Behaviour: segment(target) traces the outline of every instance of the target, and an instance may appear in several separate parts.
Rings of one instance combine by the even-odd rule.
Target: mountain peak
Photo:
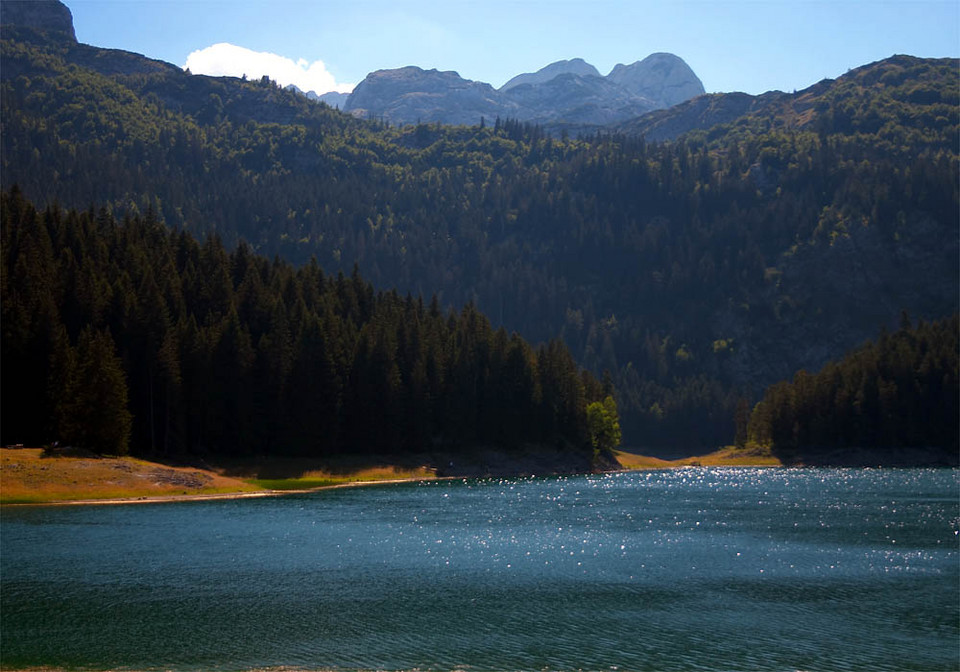
[[[581,58],[557,61],[546,66],[534,73],[523,73],[512,78],[500,87],[499,91],[505,91],[523,84],[536,84],[545,83],[562,74],[571,74],[581,76],[591,76],[600,77],[599,71],[592,65],[586,62]]]
[[[66,35],[72,43],[77,41],[71,13],[68,7],[58,0],[4,0],[0,6],[0,25],[9,26],[22,26],[46,33],[60,33]]]
[[[517,75],[497,90],[487,83],[465,79],[455,72],[409,66],[372,72],[357,86],[341,108],[358,116],[380,118],[399,124],[438,121],[449,124],[477,124],[484,118],[508,118],[542,124],[592,126],[621,122],[659,108],[667,107],[702,94],[704,90],[701,82],[681,58],[660,52],[628,66],[618,65],[609,76],[603,78],[594,66],[579,58],[554,62],[535,72]]]
[[[396,123],[413,123],[419,120],[425,122],[440,121],[453,124],[477,124],[483,116],[493,118],[503,110],[497,98],[497,92],[488,84],[465,79],[453,71],[425,70],[416,66],[407,66],[402,68],[374,71],[358,84],[346,102],[344,110],[360,116],[383,117]]]
[[[668,107],[706,93],[702,83],[693,71],[682,58],[670,53],[658,52],[630,65],[617,64],[607,76],[608,79],[637,95],[644,95],[652,99],[662,107]]]

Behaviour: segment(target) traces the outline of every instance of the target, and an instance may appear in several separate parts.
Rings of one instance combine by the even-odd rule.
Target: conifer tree
[[[278,259],[270,262],[244,248],[229,256],[214,236],[201,245],[184,233],[168,235],[135,215],[118,224],[105,209],[63,213],[50,208],[40,216],[19,197],[2,194],[2,266],[4,437],[37,445],[54,439],[106,453],[166,454],[249,453],[314,455],[377,450],[473,449],[477,444],[507,446],[531,441],[589,451],[585,401],[601,399],[605,387],[575,365],[569,351],[557,340],[535,352],[521,337],[494,330],[474,304],[443,314],[436,296],[429,302],[400,297],[395,291],[377,293],[358,273],[327,282],[316,264],[299,270]]]
[[[128,452],[133,417],[127,407],[128,396],[125,375],[110,333],[86,327],[81,334],[76,349],[76,373],[72,383],[72,398],[65,401],[61,417],[61,437],[64,443],[81,447],[103,454],[124,455]]]

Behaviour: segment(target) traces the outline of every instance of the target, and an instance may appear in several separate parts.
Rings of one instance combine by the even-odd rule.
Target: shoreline
[[[489,464],[479,472],[469,467],[462,473],[438,475],[432,467],[427,474],[422,466],[417,474],[407,467],[379,462],[377,467],[360,468],[353,466],[337,474],[301,473],[300,478],[282,478],[278,481],[290,481],[288,487],[272,487],[276,481],[257,483],[257,479],[220,478],[224,472],[173,467],[129,458],[100,458],[93,460],[78,458],[40,458],[38,449],[0,449],[3,455],[2,488],[10,501],[0,501],[0,508],[145,504],[237,500],[312,493],[332,489],[477,478],[520,477],[528,474],[561,475],[541,461],[539,470],[529,463],[522,470],[507,469],[505,464]],[[617,473],[669,469],[728,467],[757,468],[784,468],[822,465],[812,464],[785,464],[767,452],[726,447],[708,454],[670,460],[615,450],[616,467],[592,473]],[[101,465],[125,472],[136,470],[140,487],[145,487],[144,476],[185,479],[208,479],[205,484],[221,491],[168,492],[131,489],[115,494],[101,490],[102,496],[91,496],[102,481],[94,474],[88,474],[86,483],[78,486],[84,466]],[[59,490],[51,489],[48,498],[44,498],[44,486],[49,486],[60,476]],[[30,480],[24,480],[23,473],[28,470],[31,453],[35,464]],[[313,474],[320,478],[336,478],[338,482],[310,483]],[[63,465],[65,471],[57,476],[52,465]],[[296,487],[301,478],[308,487]],[[66,485],[65,479],[72,480],[72,485]],[[389,474],[387,469],[402,473]],[[182,480],[177,487],[185,487]]]
[[[135,492],[146,484],[140,478],[132,493],[101,492],[102,496],[91,496],[97,483],[114,476],[112,470],[106,477],[85,472],[93,466],[104,466],[127,472],[134,468],[141,477],[149,475],[154,481],[158,471],[169,477],[175,468],[181,478],[217,478],[230,472],[223,467],[180,468],[128,458],[42,457],[38,449],[0,449],[4,457],[3,484],[36,499],[19,502],[6,486],[9,502],[0,501],[0,507],[105,506],[237,500],[312,493],[332,489],[476,478],[517,477],[534,474],[591,473],[559,471],[555,454],[531,451],[506,462],[500,451],[488,450],[457,463],[457,472],[438,473],[435,467],[421,467],[419,473],[411,473],[410,465],[392,464],[390,459],[373,461],[377,466],[350,464],[338,473],[313,471],[308,467],[317,465],[283,465],[281,460],[256,465],[253,469],[257,478],[245,475],[239,483],[236,477],[215,483],[220,492]],[[609,468],[594,473],[620,473],[634,471],[722,466],[758,467],[784,465],[768,454],[726,447],[705,455],[668,460],[616,450]],[[274,487],[272,482],[257,483],[267,470],[274,472],[285,466],[299,477],[286,473],[278,480],[290,482],[286,487]],[[337,478],[336,482],[296,487],[302,478],[306,485],[312,478]],[[34,461],[33,479],[28,482],[17,474]],[[432,456],[417,462],[431,464],[452,462],[449,457]],[[59,492],[51,490],[49,498],[44,498],[43,488],[60,477]],[[388,470],[409,472],[392,475]],[[59,475],[54,474],[57,466],[63,470]],[[86,481],[87,489],[77,481]],[[242,489],[236,488],[243,483],[247,485]]]
[[[221,492],[168,493],[121,496],[84,497],[26,501],[0,502],[0,508],[19,507],[90,506],[102,505],[109,506],[132,504],[152,504],[250,499],[312,493],[332,489],[438,481],[459,480],[475,478],[520,477],[527,474],[508,471],[501,473],[472,473],[469,469],[464,473],[453,475],[423,475],[395,478],[365,478],[356,472],[356,480],[350,480],[348,475],[344,481],[304,488],[267,488]],[[674,460],[665,460],[616,451],[617,463],[620,468],[605,470],[595,473],[622,473],[636,471],[716,466],[707,456]],[[766,463],[752,455],[751,464],[734,464],[729,455],[725,455],[727,464],[722,466],[783,466]],[[541,475],[561,475],[547,470],[534,470]],[[700,459],[707,460],[701,465]]]
[[[279,460],[218,465],[184,466],[127,457],[100,456],[83,453],[72,455],[48,455],[38,448],[0,448],[0,507],[41,506],[110,505],[222,500],[273,497],[289,494],[299,494],[331,488],[437,480],[438,475],[428,467],[396,464],[378,460],[362,464],[337,464]]]
[[[405,478],[382,480],[362,480],[332,484],[302,489],[271,489],[235,492],[157,495],[53,500],[33,502],[8,502],[0,503],[0,508],[17,507],[95,506],[100,505],[108,506],[237,500],[242,499],[256,499],[313,493],[328,490],[384,485],[492,478],[497,476],[440,476],[432,478]],[[642,471],[650,471],[707,468],[761,468],[765,469],[816,468],[817,465],[790,465],[765,463],[751,464],[700,464],[688,459],[679,461],[684,463],[632,468],[628,467],[596,473],[611,474],[618,474]],[[512,478],[522,477],[516,474],[510,474]]]
[[[389,485],[449,480],[459,480],[463,477],[452,477],[420,478],[406,478],[383,480],[364,480],[332,484],[303,489],[285,489],[281,490],[271,489],[233,492],[157,495],[148,495],[128,497],[117,497],[70,499],[30,502],[9,502],[0,504],[0,508],[15,507],[85,506],[104,505],[153,504],[265,498],[301,494],[307,494],[326,490],[381,485]]]

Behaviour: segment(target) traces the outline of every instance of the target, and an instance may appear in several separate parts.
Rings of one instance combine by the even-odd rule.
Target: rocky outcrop
[[[57,0],[4,0],[0,5],[0,25],[27,27],[44,33],[64,35],[70,42],[77,42],[70,10],[62,3]]]
[[[479,123],[482,117],[492,118],[509,113],[500,94],[488,84],[465,79],[452,71],[424,70],[413,65],[403,68],[377,71],[369,74],[354,90],[343,109],[356,115],[371,118],[382,118],[394,123],[440,122],[447,124],[473,125]]]
[[[53,46],[62,47],[70,62],[108,76],[139,75],[182,73],[181,68],[162,61],[147,58],[140,54],[121,50],[103,49],[77,42],[70,10],[58,0],[1,0],[0,5],[0,20],[5,38],[22,41],[45,47]],[[15,59],[7,59],[0,74],[5,79],[13,79],[21,74],[23,64]]]
[[[517,106],[516,118],[541,124],[559,123],[604,125],[639,116],[654,109],[655,105],[645,98],[630,93],[606,79],[598,76],[581,76],[567,73],[557,76],[546,82],[535,84],[522,84],[511,88],[503,95]]]
[[[534,73],[525,73],[515,76],[498,89],[502,92],[524,84],[529,84],[533,85],[546,83],[558,76],[566,74],[577,75],[583,77],[601,77],[599,71],[592,65],[579,58],[558,61],[544,67]]]
[[[699,78],[681,58],[669,53],[655,53],[642,60],[629,65],[618,64],[608,75],[608,79],[634,94],[651,100],[657,108],[669,107],[703,94],[705,90]]]

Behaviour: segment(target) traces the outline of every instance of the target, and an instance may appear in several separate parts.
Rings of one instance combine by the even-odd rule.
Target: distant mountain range
[[[618,64],[605,76],[581,58],[558,61],[533,72],[516,75],[497,90],[487,83],[464,79],[452,71],[427,70],[414,66],[372,72],[350,93],[303,91],[292,85],[286,88],[361,118],[371,118],[399,125],[422,123],[475,125],[498,118],[539,124],[549,133],[612,131],[653,140],[670,140],[690,131],[728,123],[746,115],[769,115],[785,114],[798,123],[815,118],[807,111],[821,92],[829,89],[832,80],[826,80],[794,95],[775,91],[756,96],[740,93],[705,94],[701,81],[682,59],[670,53],[656,53],[629,65]],[[156,71],[176,67],[118,50],[104,50],[77,43],[69,9],[57,0],[4,0],[1,22],[9,28],[30,29],[74,45],[75,59],[102,72]]]
[[[669,53],[656,53],[630,65],[619,64],[606,76],[602,76],[594,66],[579,58],[552,63],[533,73],[520,73],[497,89],[486,83],[468,80],[451,71],[426,70],[413,66],[371,72],[351,94],[304,92],[294,86],[286,87],[360,117],[380,119],[396,124],[433,123],[473,125],[500,117],[539,124],[549,131],[584,130],[628,122],[652,111],[667,108],[704,94],[704,88],[698,77],[681,58]]]
[[[465,79],[451,71],[425,70],[414,66],[373,72],[364,79],[342,105],[343,109],[356,115],[381,119],[398,124],[434,122],[473,125],[499,117],[540,124],[549,128],[603,126],[632,119],[654,110],[665,108],[705,93],[701,81],[682,59],[672,54],[656,53],[630,65],[619,64],[606,76],[601,76],[595,67],[578,58],[555,62],[534,73],[523,73],[511,79],[498,90],[485,83]]]
[[[533,73],[518,74],[497,90],[487,83],[465,79],[453,71],[427,70],[414,66],[371,72],[350,94],[305,92],[294,86],[288,87],[313,100],[321,101],[360,117],[380,119],[395,124],[410,124],[422,122],[474,125],[497,117],[535,123],[555,132],[565,129],[577,130],[626,122],[652,111],[669,107],[703,94],[704,88],[699,78],[680,57],[667,53],[656,53],[629,65],[618,64],[608,75],[602,77],[595,67],[579,58],[552,63]],[[69,9],[57,0],[3,0],[2,23],[57,33],[70,42],[77,42]]]

